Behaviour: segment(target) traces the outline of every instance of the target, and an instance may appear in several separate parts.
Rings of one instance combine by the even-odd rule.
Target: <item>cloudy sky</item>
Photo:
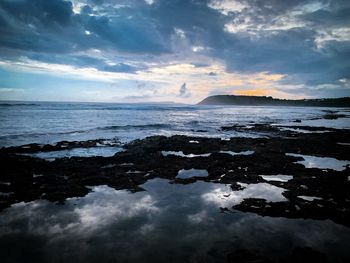
[[[337,97],[350,96],[350,0],[307,1],[301,0],[141,0],[0,0],[0,100],[101,101],[114,102],[167,101],[195,103],[209,95],[220,94],[268,95],[283,98]]]

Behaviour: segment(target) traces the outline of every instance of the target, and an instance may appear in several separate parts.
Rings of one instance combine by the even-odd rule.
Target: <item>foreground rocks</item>
[[[350,160],[350,131],[332,129],[325,133],[312,133],[315,128],[302,127],[312,132],[303,134],[291,131],[283,131],[268,125],[254,125],[248,128],[276,135],[265,138],[233,138],[229,139],[177,136],[168,137],[162,136],[154,136],[141,140],[137,140],[123,146],[125,150],[110,157],[84,157],[60,158],[51,162],[23,154],[87,147],[121,146],[117,141],[107,143],[102,140],[79,142],[61,142],[54,145],[40,145],[34,144],[0,149],[0,158],[2,165],[0,176],[0,210],[18,202],[45,199],[62,204],[66,198],[86,195],[91,190],[91,186],[107,185],[116,189],[127,189],[131,191],[143,191],[140,185],[153,178],[166,178],[174,183],[185,184],[198,180],[231,185],[233,192],[244,188],[242,184],[268,183],[284,189],[283,195],[289,200],[282,202],[267,202],[263,199],[250,198],[233,207],[220,208],[222,212],[230,212],[237,210],[256,213],[261,215],[294,218],[329,219],[341,224],[349,226],[350,216],[349,166],[343,171],[328,169],[306,168],[297,162],[303,158],[285,155],[291,153],[336,158],[340,160]],[[196,177],[188,179],[175,179],[180,169],[207,169],[209,177]],[[266,181],[259,175],[276,175],[278,174],[293,175],[293,179],[286,182]],[[185,155],[192,154],[191,158],[172,154],[164,156],[161,151],[181,152]],[[320,198],[310,201],[304,200],[298,196],[316,196]],[[228,152],[243,152],[254,151],[249,155],[232,155]],[[222,127],[223,130],[234,129],[246,129],[240,125],[230,127]],[[195,156],[208,153],[209,156]]]

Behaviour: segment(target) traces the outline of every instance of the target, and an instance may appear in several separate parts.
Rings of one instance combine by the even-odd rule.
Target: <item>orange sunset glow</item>
[[[253,89],[251,90],[236,90],[232,92],[232,95],[236,95],[253,96],[266,96],[271,93],[270,92],[270,91],[266,89]]]

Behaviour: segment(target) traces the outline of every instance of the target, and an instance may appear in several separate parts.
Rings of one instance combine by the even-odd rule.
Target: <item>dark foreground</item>
[[[350,168],[348,164],[342,170],[307,168],[298,162],[303,161],[302,157],[290,155],[295,154],[335,158],[339,160],[350,160],[350,130],[344,130],[302,127],[307,133],[281,129],[268,125],[253,125],[249,127],[240,126],[220,127],[224,130],[255,130],[266,134],[266,138],[233,138],[226,140],[215,138],[176,136],[169,137],[155,136],[140,140],[121,146],[125,149],[111,157],[85,157],[59,158],[53,161],[48,161],[26,155],[41,152],[93,147],[97,145],[103,145],[103,140],[79,142],[61,142],[55,145],[41,145],[33,144],[19,147],[1,148],[0,153],[2,171],[0,175],[0,209],[6,211],[12,204],[42,199],[63,204],[67,198],[87,196],[93,186],[106,185],[117,190],[125,189],[134,192],[144,191],[142,185],[155,178],[164,178],[177,185],[194,183],[200,181],[229,185],[233,191],[243,190],[247,184],[268,183],[260,175],[294,175],[289,181],[267,181],[271,185],[285,189],[282,194],[287,200],[274,202],[269,202],[261,198],[246,198],[237,204],[217,207],[217,212],[231,214],[238,212],[249,212],[263,216],[301,219],[330,220],[335,223],[346,227],[350,227]],[[228,254],[215,250],[211,256],[220,258],[225,262],[294,262],[309,261],[326,262],[332,259],[308,246],[295,246],[288,255],[277,259],[261,255],[248,249],[235,249]],[[207,170],[208,177],[195,176],[187,179],[176,178],[181,169],[187,170],[192,169]],[[344,256],[336,260],[345,261],[350,258],[350,252],[348,257]],[[299,196],[318,197],[309,200]],[[107,146],[120,146],[117,141]],[[249,150],[250,154],[238,154]],[[199,260],[195,262],[208,262]]]

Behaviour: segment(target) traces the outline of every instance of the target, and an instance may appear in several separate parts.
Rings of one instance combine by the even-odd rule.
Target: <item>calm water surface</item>
[[[0,214],[0,255],[2,259],[12,259],[4,262],[226,262],[226,254],[239,249],[246,249],[267,257],[278,258],[288,256],[294,248],[307,246],[327,254],[335,262],[348,258],[350,246],[350,229],[327,220],[325,221],[263,217],[254,214],[235,211],[220,213],[219,207],[237,203],[241,198],[250,194],[266,195],[266,190],[259,193],[261,187],[250,186],[249,193],[242,191],[234,192],[226,185],[203,182],[197,182],[185,185],[173,184],[163,179],[153,179],[141,186],[147,191],[135,193],[115,190],[106,186],[93,187],[93,192],[82,198],[73,198],[68,200],[65,205],[55,205],[46,201],[39,201],[17,204]],[[273,188],[268,191],[271,201],[280,201],[280,192]]]

